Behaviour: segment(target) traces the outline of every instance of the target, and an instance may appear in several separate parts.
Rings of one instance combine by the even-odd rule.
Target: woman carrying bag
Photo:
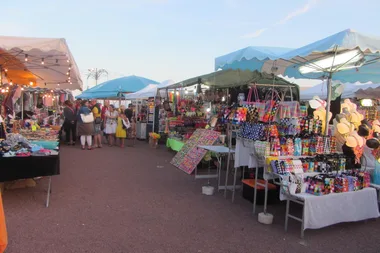
[[[81,106],[78,112],[78,134],[80,137],[81,144],[82,148],[82,150],[85,150],[86,146],[86,141],[88,150],[92,150],[92,135],[94,135],[94,118],[93,114],[88,106],[88,101],[83,101],[81,102]]]

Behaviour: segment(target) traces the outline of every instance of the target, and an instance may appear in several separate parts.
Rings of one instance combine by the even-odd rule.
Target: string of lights
[[[23,71],[27,72],[31,75],[33,80],[20,83],[21,85],[30,86],[35,86],[38,78],[38,82],[42,81],[45,85],[50,84],[55,84],[58,86],[63,83],[68,84],[72,84],[71,70],[72,66],[69,57],[66,55],[53,52],[52,53],[37,55],[26,53],[22,50],[16,49],[12,49],[6,52],[0,50],[0,87],[4,87],[3,77],[7,78],[9,86],[14,84],[13,79],[21,78],[18,71]],[[41,76],[37,74],[38,70],[48,70],[61,76],[62,80],[54,82],[48,82]],[[7,92],[7,89],[1,89],[1,92]],[[13,72],[18,72],[18,73],[11,73]]]

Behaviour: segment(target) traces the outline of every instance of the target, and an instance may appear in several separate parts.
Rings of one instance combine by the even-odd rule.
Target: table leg
[[[49,207],[49,203],[50,199],[51,189],[52,178],[53,177],[49,176],[48,190],[47,192],[46,207]]]
[[[285,224],[285,232],[287,232],[288,228],[288,223],[289,213],[289,209],[290,201],[288,198],[286,201],[286,209]]]
[[[267,211],[267,207],[268,193],[268,180],[263,179],[265,180],[265,189],[264,204],[264,212],[266,215]]]
[[[256,208],[257,192],[257,188],[258,172],[258,165],[255,169],[255,176],[254,191],[253,207],[253,214],[255,214]]]
[[[302,209],[302,215],[301,230],[301,239],[305,238],[304,237],[304,216],[305,206],[303,202]]]
[[[218,165],[218,169],[217,167],[218,171],[218,184],[217,188],[219,192],[220,189],[221,173],[222,165],[222,157],[218,155],[217,154]]]
[[[233,182],[232,197],[232,202],[234,202],[235,193],[236,185],[237,171],[237,167],[235,167],[234,170],[234,178]]]
[[[229,172],[229,171],[231,154],[229,151],[228,156],[227,164],[226,173],[225,185],[224,194],[225,199],[227,195],[227,193],[228,180]]]

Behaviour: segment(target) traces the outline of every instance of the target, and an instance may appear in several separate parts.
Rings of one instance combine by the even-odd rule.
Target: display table
[[[46,207],[48,207],[49,203],[51,188],[51,176],[58,175],[60,174],[60,156],[58,152],[58,155],[42,156],[16,157],[0,157],[0,182],[12,181],[21,179],[25,179],[39,177],[49,177],[48,192],[47,191]]]
[[[185,143],[179,140],[174,139],[170,138],[168,138],[166,142],[166,146],[171,149],[178,152],[179,151],[180,151],[185,144]]]
[[[230,186],[224,185],[226,186],[221,186],[221,181],[220,183],[221,178],[222,160],[222,158],[230,153],[235,153],[235,150],[230,149],[224,146],[209,146],[199,145],[198,147],[212,152],[216,157],[218,161],[217,174],[214,175],[212,174],[207,175],[203,177],[204,178],[218,178],[218,191],[221,190],[226,189]],[[202,178],[202,177],[198,175],[197,174],[197,168],[195,171],[195,178]],[[229,166],[229,162],[227,160],[227,167]]]
[[[380,217],[377,201],[377,194],[375,188],[366,188],[362,190],[342,193],[333,193],[321,196],[315,196],[311,194],[305,193],[290,195],[287,196],[287,203],[285,221],[285,230],[287,230],[288,223],[288,219],[291,218],[301,222],[301,236],[303,238],[304,230],[309,229],[317,229],[343,222],[352,222],[376,218]],[[303,205],[303,214],[301,218],[289,214],[289,208],[290,202],[294,202]]]

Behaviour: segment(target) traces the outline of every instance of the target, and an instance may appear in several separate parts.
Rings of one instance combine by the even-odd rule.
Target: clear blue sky
[[[367,34],[380,36],[380,0],[270,0],[265,1],[243,0],[101,0],[58,0],[54,1],[38,0],[18,0],[8,1],[1,6],[0,31],[1,35],[37,37],[62,37],[66,39],[81,71],[95,67],[107,69],[111,73],[110,78],[134,74],[160,81],[171,79],[178,81],[191,77],[213,71],[214,58],[249,45],[262,46],[279,46],[296,48],[348,28]]]

